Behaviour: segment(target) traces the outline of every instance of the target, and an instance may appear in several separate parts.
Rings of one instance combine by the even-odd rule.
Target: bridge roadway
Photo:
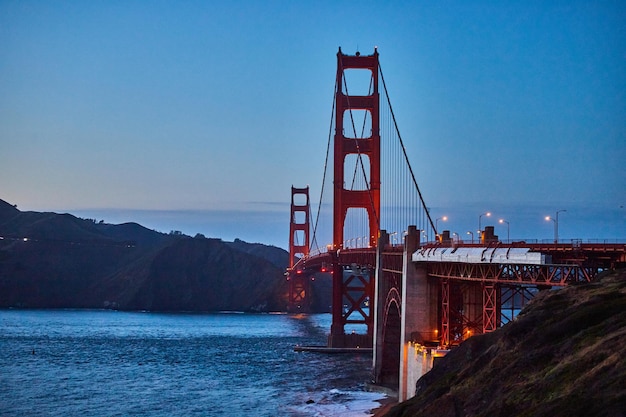
[[[603,271],[626,265],[626,243],[586,243],[579,241],[553,243],[503,242],[468,243],[448,241],[432,243],[420,242],[416,227],[410,227],[402,245],[390,245],[387,233],[381,231],[377,247],[328,249],[299,260],[290,271],[290,275],[310,276],[321,273],[331,273],[333,278],[333,320],[327,346],[337,348],[372,347],[374,382],[398,391],[399,399],[411,398],[416,379],[432,365],[434,358],[472,335],[493,331],[514,316],[539,290],[592,281]],[[364,324],[368,330],[366,335],[345,334],[346,324]]]
[[[429,264],[429,275],[436,277],[460,280],[472,280],[508,283],[513,282],[559,286],[582,281],[591,282],[599,272],[608,269],[614,269],[617,265],[626,263],[626,243],[616,243],[602,242],[590,243],[574,240],[567,243],[527,243],[523,241],[510,243],[496,242],[482,243],[423,242],[415,253],[432,254],[418,260],[419,256],[412,259],[417,262],[421,261]],[[313,253],[308,257],[300,259],[292,268],[292,272],[303,273],[330,272],[333,264],[339,264],[345,268],[356,266],[374,271],[377,264],[377,247],[365,248],[340,248],[336,250],[329,249]],[[455,253],[461,253],[463,249],[476,249],[489,254],[520,248],[528,249],[529,253],[544,254],[543,263],[523,262],[491,257],[482,261],[466,260],[460,257],[442,256],[442,250]],[[381,266],[383,270],[395,273],[402,273],[402,258],[405,246],[397,244],[393,245],[386,243],[381,253]],[[485,265],[499,265],[500,269],[486,268]]]

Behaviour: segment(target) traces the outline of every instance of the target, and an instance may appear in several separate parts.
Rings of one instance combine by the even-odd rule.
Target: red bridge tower
[[[340,47],[337,56],[335,133],[334,138],[334,147],[333,240],[334,248],[342,248],[344,239],[344,226],[348,208],[362,208],[366,210],[369,219],[369,246],[374,246],[378,237],[380,209],[380,149],[378,71],[379,66],[378,53],[376,48],[373,55],[365,56],[358,54],[354,56],[344,55]],[[360,158],[367,157],[369,161],[369,173],[363,172],[369,181],[365,190],[353,190],[345,188],[347,183],[344,169],[346,157],[352,154]],[[371,94],[366,96],[352,96],[344,93],[343,88],[346,69],[362,69],[371,71],[372,89]],[[351,120],[351,110],[364,110],[368,112],[371,119],[371,133],[370,137],[358,138],[345,136],[344,123],[346,117]],[[366,169],[365,163],[362,170]]]
[[[291,187],[291,217],[290,222],[289,255],[290,259],[289,270],[291,271],[298,259],[306,257],[309,253],[310,241],[309,235],[310,229],[310,220],[309,218],[310,210],[309,187],[301,188]],[[289,274],[289,310],[294,312],[301,311],[307,311],[309,307],[310,297],[307,296],[310,288],[309,278],[299,271],[295,271]]]
[[[368,217],[367,222],[369,229],[364,237],[364,246],[372,247],[376,245],[379,233],[380,199],[380,143],[379,92],[378,88],[379,70],[378,52],[375,48],[373,55],[362,56],[357,52],[355,56],[343,54],[340,47],[337,57],[335,104],[334,167],[333,211],[333,292],[331,333],[329,339],[329,346],[334,347],[371,346],[373,331],[373,319],[372,308],[363,309],[363,305],[374,300],[374,278],[371,273],[350,269],[338,263],[338,251],[344,247],[344,231],[348,210],[352,208],[364,209]],[[345,80],[347,70],[369,70],[371,74],[369,95],[350,95]],[[350,176],[354,173],[353,169],[345,170],[346,158],[351,155],[356,156],[357,168],[363,177],[364,184],[359,187],[347,188],[351,181]],[[361,135],[357,134],[352,110],[365,111],[363,127],[366,119],[371,121],[371,132],[363,131]],[[345,335],[345,326],[349,323],[358,323],[367,325],[367,334],[363,339]],[[358,318],[351,318],[351,314],[357,314]],[[352,135],[346,134],[351,130]]]

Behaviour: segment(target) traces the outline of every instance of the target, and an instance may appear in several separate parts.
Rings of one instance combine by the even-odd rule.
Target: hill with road
[[[167,234],[150,230],[136,223],[113,224],[78,218],[70,214],[22,211],[0,199],[0,308],[112,308],[126,310],[176,311],[282,311],[286,309],[288,287],[283,273],[288,265],[288,253],[281,248],[238,240],[230,242],[198,235],[192,237],[176,232]],[[320,299],[313,307],[316,311],[326,311],[328,300]],[[324,283],[317,283],[320,295],[325,293]]]
[[[626,416],[626,270],[608,273],[600,282],[540,292],[514,321],[491,333],[470,338],[454,349],[417,382],[417,393],[415,397],[394,407],[384,415],[390,417],[429,416],[450,417],[473,416]]]

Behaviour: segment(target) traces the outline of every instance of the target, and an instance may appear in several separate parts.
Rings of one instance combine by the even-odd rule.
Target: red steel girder
[[[369,324],[373,316],[367,313],[363,310],[362,306],[366,299],[370,298],[370,283],[371,277],[366,277],[362,275],[357,275],[351,274],[343,281],[344,291],[344,300],[348,302],[348,308],[345,310],[343,315],[345,323],[360,324]],[[359,319],[350,319],[349,317],[356,312],[363,318]],[[353,293],[357,295],[357,298],[353,297]]]
[[[493,282],[482,282],[483,304],[483,327],[482,332],[485,333],[493,331],[499,326],[497,310],[498,312],[498,306],[496,286]]]
[[[337,251],[325,252],[319,253],[300,260],[294,265],[293,269],[299,268],[304,270],[309,269],[320,269],[324,264],[329,265],[334,262],[338,262],[341,265],[347,266],[356,265],[360,267],[373,269],[376,265],[376,247],[364,248],[341,249]],[[398,247],[390,247],[383,250],[382,259],[382,264],[387,269],[402,273],[403,253],[402,248]]]
[[[432,276],[457,280],[476,281],[487,281],[501,283],[514,283],[559,286],[564,286],[572,283],[585,282],[591,282],[599,270],[582,267],[578,265],[544,265],[501,263],[496,264],[478,263],[436,262],[428,262],[428,274]]]
[[[538,290],[535,286],[512,284],[501,284],[499,293],[500,297],[498,305],[500,310],[499,315],[500,324],[512,321],[516,315],[535,295]]]
[[[292,312],[307,312],[310,307],[310,299],[309,295],[310,285],[310,276],[294,271],[290,271],[288,274],[288,285],[289,289],[288,293],[289,301],[288,309]]]
[[[442,345],[446,346],[450,344],[450,288],[449,281],[446,277],[441,280],[441,336],[442,340],[441,341]]]

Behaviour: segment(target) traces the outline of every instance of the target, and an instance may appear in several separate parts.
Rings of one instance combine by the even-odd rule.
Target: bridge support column
[[[483,287],[481,284],[471,283],[462,286],[462,297],[463,301],[462,310],[462,327],[463,335],[461,336],[461,340],[465,340],[473,335],[482,333],[484,324],[483,291]]]
[[[343,268],[339,263],[337,254],[333,248],[332,257],[333,261],[331,266],[332,270],[332,280],[333,284],[332,299],[332,320],[328,345],[330,347],[341,347],[339,340],[342,340],[345,333],[343,319]]]
[[[441,344],[444,346],[448,346],[451,340],[450,337],[450,284],[448,278],[443,278],[441,282]]]
[[[495,331],[499,324],[499,318],[497,294],[497,289],[495,283],[486,283],[482,282],[483,296],[483,333]]]
[[[375,278],[373,308],[374,329],[373,334],[373,363],[372,367],[376,382],[378,383],[377,377],[380,373],[382,363],[383,345],[384,341],[383,338],[385,310],[384,312],[386,296],[389,290],[386,280],[383,279],[382,262],[382,251],[389,241],[389,236],[385,230],[380,230],[377,245]]]
[[[422,344],[438,344],[437,318],[438,304],[438,286],[436,282],[428,277],[425,263],[412,263],[412,254],[418,249],[420,236],[415,226],[410,226],[405,241],[403,260],[402,288],[401,329],[400,363],[398,400],[403,401],[415,395],[415,384],[419,376],[410,371],[412,358],[410,346],[410,342],[418,342]]]

